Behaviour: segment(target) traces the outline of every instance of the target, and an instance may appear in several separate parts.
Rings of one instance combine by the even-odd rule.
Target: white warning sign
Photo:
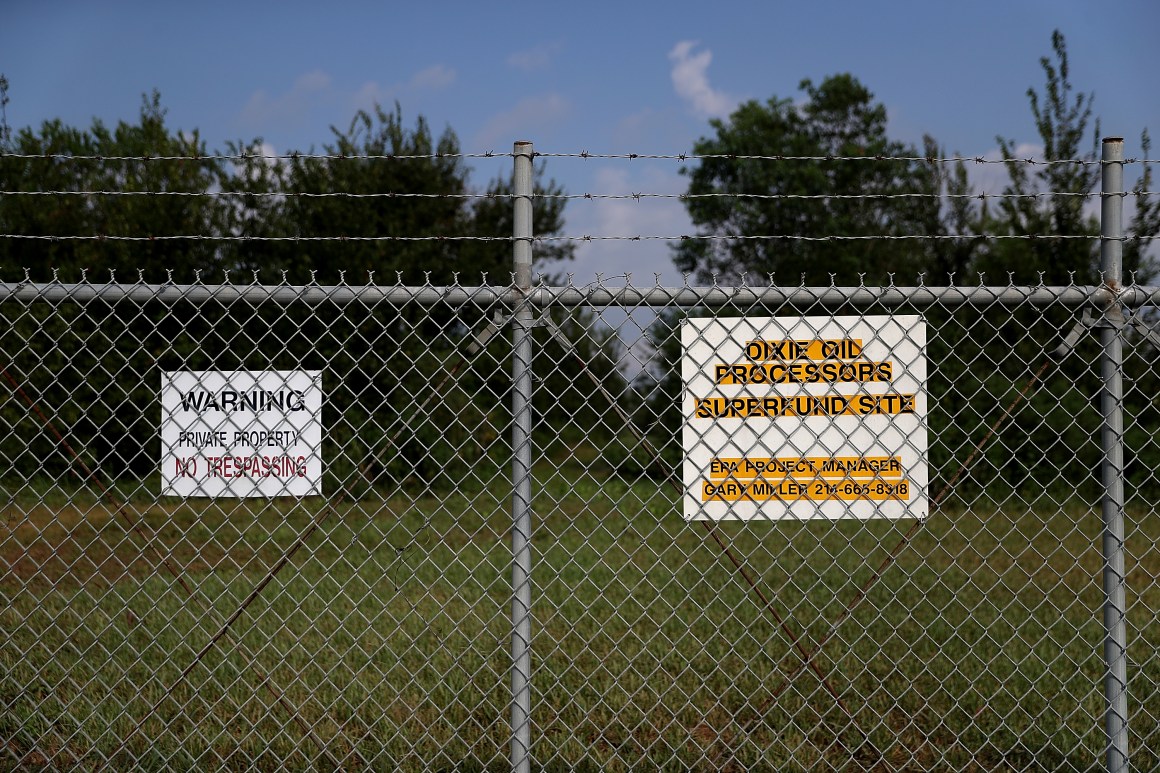
[[[928,511],[926,322],[918,315],[771,318],[692,318],[682,321],[683,375],[684,516],[687,520],[851,518],[924,518]]]
[[[186,497],[297,497],[322,494],[322,371],[183,371],[162,374],[161,401],[162,495]]]

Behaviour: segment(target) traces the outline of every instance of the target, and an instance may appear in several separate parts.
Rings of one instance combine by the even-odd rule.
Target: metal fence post
[[[524,304],[516,309],[513,321],[512,466],[513,497],[512,506],[512,585],[513,591],[511,652],[512,656],[511,767],[515,773],[527,773],[530,769],[531,725],[531,652],[531,496],[532,310]],[[513,200],[514,214],[513,237],[514,279],[518,297],[526,294],[531,288],[532,241],[533,143],[522,141],[514,144]]]
[[[1123,316],[1118,296],[1122,283],[1123,195],[1123,139],[1105,137],[1102,147],[1101,271],[1104,285],[1111,293],[1100,330],[1103,422],[1101,440],[1104,456],[1102,471],[1104,490],[1102,500],[1103,531],[1102,544],[1104,563],[1103,571],[1105,640],[1106,752],[1107,770],[1112,773],[1126,773],[1129,769],[1128,743],[1126,620],[1124,538],[1124,455],[1123,448],[1122,373],[1123,357],[1121,331]]]

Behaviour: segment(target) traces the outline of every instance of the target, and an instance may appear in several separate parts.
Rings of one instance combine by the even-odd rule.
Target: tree
[[[232,244],[230,264],[271,278],[284,273],[290,283],[359,284],[372,277],[381,284],[431,285],[509,283],[512,271],[511,183],[493,179],[481,193],[474,190],[456,136],[449,128],[436,137],[422,116],[409,128],[397,104],[392,112],[379,107],[357,113],[345,131],[332,127],[332,138],[319,153],[292,153],[282,162],[255,155],[257,144],[235,144],[230,151],[244,156],[241,168],[222,187],[244,196],[233,215],[232,232],[248,236],[303,238],[300,242],[240,242]],[[435,389],[463,346],[493,310],[467,306],[379,305],[371,307],[259,309],[283,350],[307,352],[304,360],[334,375],[328,398],[341,418],[330,426],[329,435],[337,444],[333,452],[349,473],[357,468],[367,480],[432,484],[461,474],[484,454],[479,442],[507,422],[502,415],[511,381],[503,347],[498,342],[455,376],[426,415],[416,415],[416,405]],[[562,229],[564,201],[540,165],[536,171],[535,223],[540,234],[556,234]],[[571,245],[536,251],[536,260],[571,258]],[[354,240],[310,241],[317,237],[358,237]],[[261,352],[250,352],[245,364],[262,358]],[[396,442],[397,427],[408,429]]]
[[[1018,153],[1015,139],[997,136],[1009,180],[996,207],[975,210],[971,227],[978,232],[1010,236],[1043,236],[1088,237],[1079,239],[1021,239],[980,242],[972,267],[1005,282],[1009,274],[1016,283],[1079,284],[1099,283],[1098,216],[1090,205],[1098,193],[1101,177],[1100,156],[1101,126],[1094,112],[1095,93],[1078,91],[1072,82],[1065,37],[1056,29],[1051,38],[1053,57],[1040,57],[1045,80],[1042,93],[1030,87],[1026,93],[1042,149],[1038,164],[1028,164]],[[1148,254],[1147,245],[1160,231],[1160,206],[1143,195],[1136,198],[1137,205],[1127,229],[1130,237],[1124,251],[1124,276],[1145,284],[1157,275],[1156,261]],[[1152,172],[1146,164],[1134,190],[1139,194],[1150,190]],[[1151,143],[1146,128],[1140,139],[1146,157]]]
[[[220,162],[210,158],[197,132],[186,133],[169,129],[158,92],[143,98],[137,123],[121,121],[112,130],[96,119],[88,130],[70,127],[57,120],[45,121],[38,130],[23,128],[0,149],[0,190],[36,194],[0,196],[0,232],[21,236],[96,237],[105,236],[150,237],[213,233],[221,227],[221,210],[213,197],[181,194],[206,194],[217,184],[222,173]],[[81,269],[125,271],[124,279],[135,280],[138,268],[152,273],[172,269],[174,281],[191,281],[197,271],[215,264],[215,247],[209,242],[187,241],[46,240],[0,239],[0,265],[9,270],[27,268],[34,282],[50,279],[54,268],[66,276],[78,276]],[[158,195],[117,195],[127,192],[153,193]]]
[[[0,234],[38,237],[153,237],[215,233],[223,223],[219,202],[207,195],[221,176],[220,163],[209,158],[197,132],[185,133],[168,128],[158,93],[143,98],[139,119],[110,128],[96,120],[85,130],[54,120],[12,134],[6,124],[0,135],[0,209]],[[71,304],[5,304],[0,310],[0,365],[42,404],[63,430],[71,435],[89,464],[144,473],[156,466],[156,413],[141,411],[156,395],[158,352],[189,352],[178,344],[185,322],[158,304],[114,304],[94,300],[83,309]],[[0,267],[7,282],[22,279],[26,273],[35,282],[76,280],[137,282],[139,271],[157,281],[193,282],[198,272],[218,265],[214,244],[203,241],[142,241],[0,238]],[[69,463],[19,400],[6,400],[1,418],[7,434],[25,437],[27,452],[7,462],[24,471],[67,469]]]
[[[504,283],[512,272],[510,182],[495,179],[475,198],[456,135],[449,128],[436,138],[423,116],[409,129],[404,123],[400,106],[389,112],[378,105],[369,111],[358,111],[346,131],[332,127],[332,139],[320,153],[291,153],[286,161],[268,159],[255,152],[259,143],[231,144],[231,153],[244,157],[239,169],[221,182],[225,191],[247,195],[233,212],[232,232],[247,236],[369,238],[373,241],[305,241],[288,244],[240,243],[231,258],[239,268],[286,273],[290,282],[309,282],[312,276],[320,283],[363,282],[371,271],[379,282],[395,283],[397,274],[406,284],[449,284],[458,272],[461,282],[474,283],[486,272],[493,282]],[[536,170],[535,222],[540,235],[552,235],[562,230],[564,204],[555,181],[545,181],[543,165]],[[570,244],[536,252],[539,261],[572,257]],[[472,236],[501,238],[499,242],[460,240]]]
[[[962,232],[985,233],[1017,238],[972,240],[969,268],[983,273],[989,283],[1081,285],[1100,284],[1099,223],[1096,206],[1101,174],[1099,161],[1100,125],[1094,111],[1094,93],[1078,91],[1073,84],[1064,36],[1057,30],[1051,38],[1052,55],[1039,59],[1045,77],[1042,91],[1027,89],[1028,102],[1043,151],[1032,165],[1019,156],[1015,139],[997,137],[1009,179],[996,206],[968,206],[959,212]],[[1095,331],[1088,331],[1072,355],[1052,369],[1051,375],[1004,428],[982,462],[996,478],[1016,487],[1043,488],[1052,485],[1098,485],[1092,474],[1098,467],[1098,449],[1090,440],[1089,426],[1081,417],[1094,415],[1092,407],[1099,387],[1095,366],[1099,350]],[[967,406],[975,395],[1001,395],[1037,366],[1076,322],[1077,314],[1067,310],[1021,308],[1014,311],[992,310],[968,320],[949,314],[938,338],[944,350],[932,385],[948,404]],[[1141,194],[1129,225],[1124,252],[1124,279],[1144,283],[1156,277],[1156,265],[1146,247],[1160,229],[1160,205]],[[962,408],[958,416],[937,431],[942,448],[966,452],[979,430],[998,416],[998,404],[988,415]],[[1132,385],[1124,404],[1130,414],[1143,415],[1159,385],[1150,364],[1136,358],[1125,380]],[[1129,474],[1146,480],[1155,462],[1134,457]],[[1139,194],[1150,189],[1151,171],[1146,164],[1135,189]],[[1142,136],[1145,158],[1150,144],[1146,129]]]
[[[753,100],[742,104],[727,121],[711,120],[716,136],[696,141],[694,154],[705,156],[691,172],[686,207],[700,235],[774,236],[811,238],[914,235],[939,224],[939,180],[932,165],[916,159],[916,149],[886,136],[886,108],[854,76],[845,74],[828,77],[818,86],[808,79],[800,84],[808,99],[801,105],[774,97],[763,105]],[[885,240],[815,242],[796,239],[692,239],[680,243],[673,258],[678,268],[697,275],[698,279],[728,282],[746,273],[763,277],[774,272],[781,283],[830,284],[832,273],[839,283],[857,283],[864,272],[869,282],[885,279],[888,272],[913,274],[930,263],[930,249],[919,241],[902,249]],[[929,193],[931,198],[885,198],[901,193]],[[859,156],[867,161],[823,160]],[[772,157],[757,160],[738,156]]]
[[[1123,261],[1126,279],[1141,284],[1151,283],[1158,275],[1155,251],[1151,249],[1160,233],[1160,197],[1153,188],[1152,166],[1144,161],[1141,174],[1132,188],[1135,200],[1135,207],[1129,227],[1128,238],[1124,246]],[[1146,127],[1141,133],[1141,154],[1144,159],[1151,159],[1151,138]]]
[[[910,277],[919,269],[936,278],[951,275],[969,282],[984,271],[989,283],[1068,285],[1099,283],[1098,221],[1087,206],[1099,184],[1098,130],[1091,93],[1077,92],[1072,83],[1064,37],[1057,31],[1052,38],[1053,56],[1040,59],[1046,80],[1042,92],[1028,88],[1027,95],[1046,163],[1030,165],[1017,155],[1015,140],[998,137],[1009,179],[997,204],[975,202],[965,166],[903,161],[827,161],[827,156],[915,156],[914,151],[885,137],[885,113],[850,76],[839,76],[816,88],[804,83],[809,100],[798,108],[786,100],[743,104],[727,122],[713,121],[718,136],[698,142],[697,154],[713,154],[692,171],[689,194],[810,195],[809,199],[691,198],[686,205],[701,233],[821,236],[953,235],[959,238],[906,243],[905,253],[891,242],[689,241],[677,247],[675,264],[703,279],[776,271],[781,283],[829,284],[831,272],[841,284],[865,272],[868,284],[882,280],[889,269]],[[1012,403],[1020,387],[1075,323],[1077,314],[1068,309],[993,309],[966,314],[935,307],[925,313],[934,334],[928,344],[932,414],[931,468],[946,481],[973,452],[975,443]],[[1093,365],[1098,355],[1095,333],[1089,332],[1073,355],[1059,365],[1002,426],[1001,433],[956,487],[963,495],[996,494],[1005,487],[1038,493],[1049,487],[1097,486],[1098,448],[1091,440],[1089,420],[1099,387]],[[1128,445],[1142,450],[1127,466],[1130,480],[1155,485],[1154,400],[1160,390],[1151,349],[1128,360],[1125,408],[1137,420],[1129,424]],[[1146,163],[1134,190],[1137,194],[1124,252],[1125,280],[1144,283],[1158,274],[1149,246],[1160,231],[1160,203],[1150,196],[1152,171]],[[640,383],[664,428],[661,436],[674,439],[680,416],[670,407],[677,392],[675,319],[662,316],[650,331],[661,366],[643,376]],[[882,192],[926,195],[892,200],[831,197]],[[818,156],[814,161],[739,159],[743,156]],[[924,141],[924,158],[945,157],[933,138]],[[1151,142],[1145,130],[1140,141],[1147,158]]]
[[[106,280],[111,269],[120,281],[198,281],[220,281],[221,272],[257,271],[264,281],[326,284],[375,282],[441,285],[481,281],[505,285],[511,274],[510,182],[495,180],[476,196],[452,130],[435,137],[422,117],[408,129],[399,110],[359,112],[346,131],[336,131],[322,154],[293,154],[286,160],[264,158],[259,140],[231,145],[232,165],[207,152],[198,135],[169,131],[158,94],[144,101],[139,123],[79,130],[58,121],[0,136],[0,190],[48,194],[0,197],[0,232],[42,236],[191,236],[181,240],[0,240],[0,264],[8,272],[26,265],[33,281],[51,280],[56,269],[62,281]],[[483,452],[484,425],[505,423],[501,407],[510,384],[499,341],[439,393],[432,409],[417,417],[416,405],[434,391],[466,340],[492,310],[469,306],[293,305],[204,304],[181,300],[172,303],[4,306],[0,346],[6,370],[28,383],[66,431],[77,436],[90,464],[141,474],[155,471],[157,452],[156,412],[140,410],[155,400],[160,371],[306,368],[326,371],[330,490],[362,481],[433,483],[473,464]],[[47,459],[68,467],[22,405],[4,402],[3,426],[18,429],[35,453],[21,453],[17,466],[32,473]],[[536,172],[538,233],[559,233],[565,201],[541,165]],[[538,250],[538,260],[569,258],[573,248],[566,244]],[[220,239],[215,237],[305,237],[304,242]]]

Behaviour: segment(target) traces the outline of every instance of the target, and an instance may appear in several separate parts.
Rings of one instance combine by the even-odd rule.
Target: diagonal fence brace
[[[1129,324],[1136,329],[1137,332],[1155,348],[1160,352],[1160,332],[1147,323],[1147,321],[1137,314],[1130,317]]]
[[[1083,334],[1096,326],[1097,322],[1092,316],[1090,309],[1085,307],[1080,318],[1064,338],[1058,347],[1051,351],[1049,356],[1058,361],[1063,359],[1074,350]]]
[[[1117,306],[1105,311],[1101,317],[1094,317],[1089,308],[1084,308],[1081,319],[1076,323],[1061,343],[1049,354],[1054,360],[1061,360],[1074,350],[1083,334],[1088,331],[1109,328],[1118,330],[1133,329],[1145,340],[1160,351],[1160,333],[1138,314],[1126,317]]]

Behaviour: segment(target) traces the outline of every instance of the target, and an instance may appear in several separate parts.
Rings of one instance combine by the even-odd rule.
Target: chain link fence
[[[0,476],[4,526],[0,531],[0,767],[73,769],[642,770],[1073,770],[1160,767],[1160,458],[1155,288],[1066,286],[878,287],[627,287],[530,284],[530,254],[518,252],[512,285],[444,286],[87,283],[0,283]],[[517,249],[530,225],[516,209]]]
[[[1081,287],[757,291],[736,288],[624,290],[543,287],[532,295],[531,508],[531,757],[546,769],[781,769],[825,766],[918,769],[1090,768],[1104,751],[1101,478],[1099,342],[1082,317],[1099,291]],[[506,769],[510,734],[512,351],[509,333],[478,336],[519,318],[510,288],[344,288],[8,285],[2,302],[4,530],[0,543],[5,638],[2,682],[6,767]],[[926,409],[929,515],[925,518],[811,518],[774,497],[755,519],[694,523],[683,518],[682,407],[689,399],[678,373],[682,320],[789,319],[874,318],[921,314],[929,373],[915,391]],[[166,496],[162,425],[175,419],[160,395],[166,373],[204,374],[211,372],[307,373],[323,395],[320,496]],[[1130,325],[1124,362],[1126,574],[1131,748],[1140,770],[1160,765],[1158,590],[1160,539],[1155,346]],[[661,360],[640,363],[632,380],[610,355],[612,341],[639,339],[644,311]],[[294,479],[238,464],[199,476],[231,487]],[[223,432],[264,432],[271,447],[286,446],[274,424],[244,423],[224,408]],[[808,456],[836,455],[821,429]],[[193,440],[201,457],[225,455],[213,440]],[[747,456],[786,457],[759,439]],[[1051,357],[1079,323],[1074,348]]]

